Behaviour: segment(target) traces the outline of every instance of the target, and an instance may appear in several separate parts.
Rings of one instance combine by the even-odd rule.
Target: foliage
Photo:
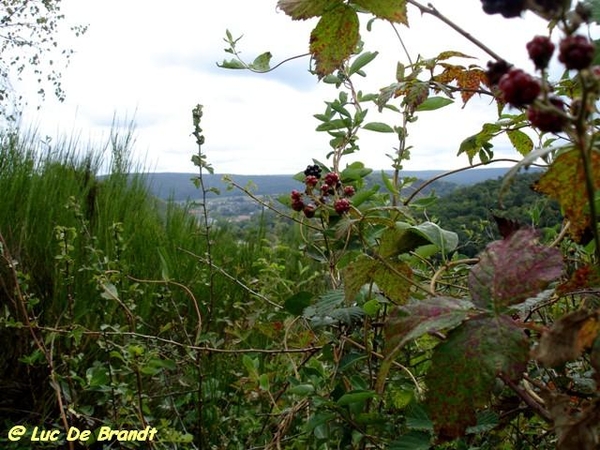
[[[50,86],[58,99],[62,101],[65,97],[61,82],[60,61],[54,59],[60,44],[58,37],[60,31],[65,21],[65,17],[61,9],[61,0],[3,0],[0,4],[0,55],[2,55],[2,64],[0,64],[0,78],[2,82],[0,86],[0,111],[5,117],[14,118],[14,114],[18,114],[23,98],[11,85],[11,81],[20,80],[28,71],[36,79],[39,87],[38,94],[44,99],[46,92],[46,87]],[[83,25],[74,25],[69,29],[75,36],[79,36],[86,32],[87,27]],[[72,53],[71,49],[60,49],[60,58],[68,62]],[[11,110],[12,106],[16,106],[16,111]],[[48,59],[49,54],[52,59]]]
[[[130,140],[112,139],[113,173],[99,180],[93,154],[82,159],[33,153],[17,134],[7,134],[0,151],[2,210],[14,213],[0,217],[1,335],[11,351],[2,356],[0,383],[7,384],[8,413],[5,423],[48,424],[54,426],[159,428],[155,448],[287,448],[594,449],[598,440],[598,372],[600,365],[597,125],[598,80],[585,51],[565,56],[564,44],[559,60],[575,68],[554,83],[542,65],[539,80],[520,74],[506,77],[511,66],[432,6],[414,1],[279,0],[278,6],[294,20],[319,19],[308,41],[316,76],[337,91],[316,116],[316,130],[330,136],[327,162],[314,160],[294,177],[297,187],[276,202],[258,196],[231,177],[225,181],[269,211],[246,229],[211,217],[205,175],[213,172],[204,147],[201,104],[192,111],[192,132],[199,150],[191,158],[199,173],[192,179],[199,196],[189,209],[155,204],[138,177],[128,177],[127,150]],[[495,192],[489,183],[473,187],[477,202],[458,192],[468,206],[483,204],[484,198],[514,199],[531,220],[521,225],[511,215],[497,217],[498,235],[488,236],[479,229],[471,233],[483,246],[476,257],[464,257],[464,241],[443,216],[435,194],[424,195],[402,171],[411,151],[409,128],[418,116],[450,105],[458,93],[466,108],[475,94],[495,99],[498,119],[460,145],[474,166],[494,162],[493,139],[506,133],[520,159]],[[359,86],[377,52],[365,50],[359,34],[362,16],[408,26],[408,7],[430,15],[461,33],[496,60],[485,70],[464,53],[453,50],[398,63],[396,77],[377,92],[364,92]],[[553,37],[570,38],[597,14],[596,1],[565,11],[565,4],[528,2],[526,6],[550,22]],[[395,144],[390,172],[375,173],[360,161],[344,164],[347,156],[361,151],[361,134],[384,132]],[[521,194],[532,180],[515,174],[534,163],[546,167],[535,187],[539,193],[556,200],[566,217],[560,228],[551,223],[540,233],[540,206]],[[240,60],[239,40],[227,32],[225,40],[233,57],[221,67],[269,72],[271,55],[266,51],[249,63]],[[145,443],[114,441],[104,447],[141,448]],[[521,82],[534,87],[535,99],[523,94]],[[489,204],[472,213],[487,221]],[[7,448],[25,448],[22,442],[3,442]],[[384,109],[392,119],[371,117]],[[560,94],[563,104],[549,99]]]

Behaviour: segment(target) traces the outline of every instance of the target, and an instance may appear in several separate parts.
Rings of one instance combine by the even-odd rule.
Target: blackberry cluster
[[[339,174],[335,172],[328,172],[325,176],[321,185],[317,187],[321,179],[321,168],[317,165],[309,165],[304,172],[305,177],[304,182],[306,191],[302,192],[295,190],[291,191],[291,206],[294,211],[302,211],[307,218],[311,218],[315,216],[318,206],[325,206],[329,201],[330,196],[334,196],[333,207],[336,212],[341,215],[349,211],[351,206],[349,199],[355,194],[355,188],[352,186],[342,186]]]
[[[481,0],[483,9],[485,13],[490,14],[501,14],[503,17],[508,18],[519,17],[525,8],[526,0]]]

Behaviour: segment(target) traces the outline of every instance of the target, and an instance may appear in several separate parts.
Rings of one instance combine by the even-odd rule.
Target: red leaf
[[[541,245],[536,241],[536,232],[531,229],[522,229],[516,231],[507,239],[490,243],[480,256],[480,262],[473,267],[469,275],[469,286],[474,303],[478,306],[499,312],[507,306],[520,303],[537,294],[551,282],[561,275],[563,267],[562,257],[559,250]]]

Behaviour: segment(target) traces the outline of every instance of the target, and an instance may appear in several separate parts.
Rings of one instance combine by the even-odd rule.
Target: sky
[[[35,97],[23,120],[37,128],[40,135],[55,137],[76,134],[80,140],[100,143],[107,140],[115,126],[125,129],[129,123],[134,123],[134,156],[150,172],[195,172],[190,158],[197,150],[192,135],[191,110],[197,104],[203,104],[204,152],[217,173],[238,174],[292,174],[303,170],[315,158],[326,163],[330,136],[314,131],[319,122],[312,115],[324,112],[326,102],[338,97],[335,87],[318,81],[309,71],[310,61],[307,57],[295,60],[268,74],[259,75],[244,71],[220,69],[216,63],[230,58],[223,40],[227,28],[236,37],[243,35],[238,46],[247,61],[268,50],[273,54],[272,64],[307,52],[310,32],[317,20],[294,21],[276,8],[277,0],[102,0],[63,0],[63,10],[69,22],[89,24],[88,32],[80,38],[65,38],[75,53],[62,78],[68,99],[61,104],[49,96],[38,110]],[[408,170],[452,169],[469,165],[466,158],[456,156],[461,140],[480,131],[483,123],[497,120],[496,108],[489,100],[476,98],[464,108],[460,102],[437,111],[422,113],[408,130],[411,159],[404,165]],[[535,34],[545,34],[545,24],[529,12],[522,18],[509,20],[483,14],[479,0],[431,0],[439,10],[502,56],[531,73],[534,65],[528,60],[525,45]],[[430,16],[422,16],[409,5],[410,28],[397,27],[411,57],[432,57],[446,50],[458,50],[477,58],[453,62],[485,66],[490,57],[457,33]],[[376,21],[371,31],[361,30],[365,50],[381,52],[374,62],[365,68],[368,77],[356,79],[356,87],[364,92],[374,92],[394,82],[397,61],[407,64],[407,57],[392,27],[386,22]],[[359,140],[361,151],[347,159],[346,164],[358,159],[375,170],[390,168],[389,155],[397,145],[395,135],[364,131]],[[495,143],[496,157],[518,157],[504,139]],[[371,106],[366,121],[398,121],[397,117],[378,113],[376,106]]]

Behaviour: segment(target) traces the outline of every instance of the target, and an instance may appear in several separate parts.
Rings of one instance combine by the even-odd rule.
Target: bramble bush
[[[57,442],[67,448],[108,448],[371,449],[594,449],[598,447],[600,346],[600,254],[598,220],[600,179],[597,110],[600,83],[595,42],[587,35],[591,24],[600,20],[600,4],[595,0],[572,5],[561,0],[482,1],[483,12],[512,19],[530,10],[548,20],[548,36],[534,36],[522,46],[537,67],[532,74],[503,60],[433,6],[412,0],[278,0],[278,7],[294,20],[319,19],[308,41],[314,74],[336,92],[316,116],[317,131],[330,136],[328,161],[313,160],[297,174],[298,188],[274,202],[254,196],[251,188],[228,182],[274,214],[276,224],[267,235],[264,219],[242,233],[212,219],[203,174],[214,171],[204,151],[201,104],[192,111],[193,134],[199,150],[191,159],[197,170],[197,218],[177,206],[155,205],[138,178],[129,179],[125,145],[113,140],[113,174],[101,180],[95,176],[95,159],[37,159],[19,148],[22,143],[15,135],[6,136],[0,149],[0,185],[4,190],[2,211],[14,211],[12,218],[0,217],[1,333],[10,350],[0,358],[4,428],[16,423],[66,429],[70,426],[95,429],[102,425],[126,429],[158,428],[154,442]],[[560,230],[537,230],[507,218],[498,221],[501,240],[491,241],[477,257],[461,255],[458,235],[431,215],[436,195],[425,195],[402,172],[412,150],[409,128],[420,115],[460,100],[466,108],[475,95],[494,99],[499,118],[462,142],[458,153],[468,155],[471,168],[495,162],[492,140],[505,134],[520,157],[504,181],[504,191],[520,169],[536,164],[545,169],[533,189],[559,203],[565,217]],[[455,49],[397,64],[396,78],[376,93],[362,92],[359,84],[378,53],[364,50],[360,34],[361,17],[408,27],[408,7],[435,18],[480,46],[493,59],[483,65],[464,65],[469,56]],[[391,171],[383,171],[377,183],[371,183],[372,170],[360,162],[345,163],[347,155],[359,155],[362,132],[386,133],[392,141]],[[270,71],[271,53],[263,53],[249,63],[240,58],[240,40],[227,31],[225,40],[232,59],[221,62],[222,68]],[[366,121],[371,109],[390,112],[395,121]],[[547,64],[555,56],[565,72],[553,81]],[[4,448],[30,448],[25,442],[10,442],[0,436]]]

